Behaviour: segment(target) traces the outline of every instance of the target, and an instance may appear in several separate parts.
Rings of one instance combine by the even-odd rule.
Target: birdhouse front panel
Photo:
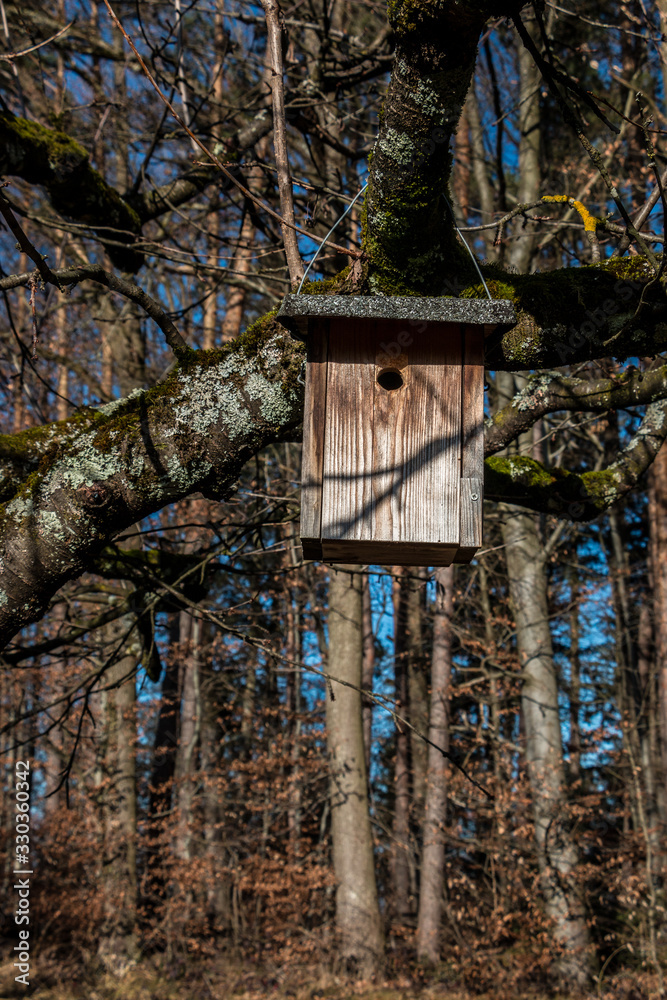
[[[434,545],[440,558],[452,561],[459,545],[462,420],[462,336],[457,326],[439,331],[443,339],[436,345],[429,339],[416,337],[409,346],[397,344],[402,325],[394,321],[353,319],[331,319],[328,340],[325,434],[321,490],[321,542],[323,559],[343,559],[348,550],[374,549],[378,559],[399,558],[404,547],[411,559],[416,546],[424,547],[424,553]],[[395,344],[402,349],[388,353]]]
[[[337,562],[418,565],[448,565],[453,561],[469,561],[481,544],[483,469],[483,341],[485,330],[496,327],[498,308],[479,311],[480,302],[464,302],[466,316],[476,306],[478,323],[460,322],[461,306],[444,305],[461,300],[353,298],[317,296],[288,296],[278,317],[308,344],[303,450],[301,536],[305,557]],[[423,304],[436,303],[435,311]],[[490,303],[493,308],[510,304]]]

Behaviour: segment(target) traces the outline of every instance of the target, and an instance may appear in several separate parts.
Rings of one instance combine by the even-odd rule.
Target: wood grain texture
[[[461,384],[461,336],[458,324],[435,324],[424,330],[403,329],[404,324],[383,321],[331,320],[327,368],[326,424],[323,471],[322,534],[324,558],[338,558],[338,548],[330,543],[355,540],[376,543],[383,560],[392,556],[384,543],[409,543],[415,546],[445,545],[455,550],[459,541],[459,504],[462,395]],[[378,384],[377,377],[386,367],[396,367],[405,381],[401,388],[389,391]],[[443,553],[444,564],[450,564],[450,554]]]
[[[315,328],[315,321],[311,321],[313,328],[308,338],[308,343],[303,430],[301,508],[300,532],[305,559],[322,559],[320,535],[321,531],[322,484],[327,385],[328,321],[319,320]]]
[[[462,404],[462,465],[461,474],[462,478],[479,477],[483,468],[484,454],[483,426],[484,418],[484,327],[464,327],[463,332],[463,358],[464,362]]]
[[[373,398],[374,365],[368,359],[374,359],[374,324],[358,319],[331,319],[327,368],[326,420],[322,496],[322,539],[372,539],[372,519],[373,497],[369,472],[372,466]]]
[[[456,562],[468,562],[472,559],[482,543],[483,511],[483,497],[482,492],[483,480],[479,477],[461,479],[460,534],[460,546],[455,558]]]
[[[305,557],[337,562],[443,566],[470,561],[482,542],[484,328],[451,323],[411,323],[372,318],[310,319],[309,352],[304,421],[303,485],[301,533]],[[377,377],[390,368],[404,379],[400,388],[383,388]]]
[[[456,324],[433,324],[423,333],[415,333],[410,344],[404,347],[408,364],[400,370],[405,383],[399,390],[387,391],[376,380],[381,368],[376,367],[374,383],[373,461],[372,476],[375,501],[372,524],[373,538],[378,541],[451,544],[458,543],[461,428],[461,373],[460,336]],[[386,343],[394,331],[378,320],[376,341]]]

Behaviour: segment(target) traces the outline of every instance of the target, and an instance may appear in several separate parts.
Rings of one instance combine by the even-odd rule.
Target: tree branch
[[[512,299],[518,318],[518,324],[508,333],[492,335],[486,342],[486,365],[490,370],[526,371],[581,363],[610,355],[609,341],[613,338],[613,355],[619,359],[641,356],[653,356],[667,347],[667,298],[661,282],[656,281],[653,266],[643,258],[637,256],[630,258],[611,258],[599,264],[527,275],[512,275],[490,266],[484,270],[492,297]],[[449,282],[452,294],[479,295],[479,285]],[[641,313],[637,311],[644,288],[647,292]]]
[[[0,648],[24,626],[40,618],[52,596],[66,581],[82,572],[112,537],[161,507],[199,491],[216,500],[230,494],[245,462],[255,452],[301,422],[303,388],[300,382],[304,351],[270,317],[260,321],[235,342],[218,351],[188,353],[162,384],[96,410],[81,410],[70,419],[34,430],[33,436],[41,438],[44,450],[39,467],[24,481],[10,501],[0,506]]]
[[[49,274],[43,279],[59,288],[63,285],[75,285],[85,280],[91,280],[120,294],[141,306],[147,314],[153,319],[164,334],[166,342],[176,355],[190,349],[175,325],[157,302],[136,284],[106,271],[98,265],[92,264],[54,270],[47,269]],[[29,285],[35,276],[30,273],[11,275],[0,279],[0,291]]]
[[[87,151],[68,135],[1,111],[0,116],[0,174],[18,175],[30,183],[42,185],[46,188],[54,209],[64,216],[90,223],[104,245],[104,237],[113,229],[124,235],[129,245],[141,228],[141,220],[137,214],[91,165]],[[122,248],[109,246],[109,255],[116,265],[126,271],[137,271],[144,259],[129,246]]]
[[[605,470],[578,473],[557,469],[551,469],[530,458],[521,456],[509,457],[492,456],[485,461],[485,491],[487,499],[512,503],[534,510],[567,518],[574,521],[586,521],[598,516],[631,491],[651,464],[667,435],[667,404],[661,401],[649,405],[640,428],[615,462]]]
[[[304,269],[300,255],[294,226],[295,222],[292,183],[289,164],[286,135],[282,50],[281,10],[277,0],[261,0],[265,14],[267,29],[267,64],[269,71],[269,84],[271,89],[273,102],[273,136],[278,178],[279,195],[282,220],[281,224],[285,253],[292,286],[296,285],[303,276]]]
[[[17,245],[24,254],[35,263],[38,272],[44,282],[56,284],[59,288],[57,280],[53,278],[53,273],[47,264],[45,258],[36,249],[26,235],[13,214],[11,205],[2,192],[0,192],[0,212],[5,220],[8,227],[17,240]]]
[[[486,421],[485,430],[485,455],[490,456],[500,451],[543,416],[559,411],[574,412],[605,412],[609,410],[648,404],[667,399],[667,364],[647,372],[641,372],[634,369],[626,372],[618,379],[600,379],[592,381],[564,376],[559,374],[534,376],[528,383],[510,402]]]

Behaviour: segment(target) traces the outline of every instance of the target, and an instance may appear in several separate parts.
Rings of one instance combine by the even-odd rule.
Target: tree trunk
[[[570,670],[569,715],[570,729],[569,752],[570,761],[569,770],[570,777],[573,784],[578,783],[581,778],[581,664],[580,647],[580,599],[578,570],[574,566],[569,575],[571,608],[569,621],[570,625]],[[577,549],[575,544],[574,551],[576,561]]]
[[[519,155],[520,159],[518,200],[519,204],[532,202],[538,197],[541,180],[540,157],[540,90],[542,83],[541,74],[532,57],[524,45],[519,42],[519,71],[520,79],[519,98],[520,102],[519,113]],[[537,238],[524,227],[517,227],[518,233],[512,246],[510,256],[510,263],[521,273],[529,271]],[[538,39],[538,30],[531,10],[526,19],[526,26],[533,38]]]
[[[333,698],[327,697],[327,735],[331,769],[331,824],[333,863],[336,880],[336,928],[339,936],[341,960],[349,974],[366,977],[377,970],[382,959],[383,943],[375,874],[372,830],[370,821],[362,725],[360,688],[362,665],[362,595],[360,574],[332,569],[329,590],[329,649],[328,662]],[[337,679],[353,686],[347,688]]]
[[[437,595],[433,627],[433,644],[431,670],[431,693],[429,727],[428,767],[420,893],[417,934],[417,956],[436,964],[439,959],[439,939],[443,897],[445,848],[444,841],[444,826],[446,821],[447,791],[446,758],[437,748],[447,751],[449,747],[449,694],[451,670],[453,595],[454,567],[439,568],[436,574]]]
[[[178,857],[189,861],[192,856],[192,810],[195,788],[196,753],[199,742],[201,725],[201,692],[200,636],[201,622],[183,610],[180,614],[180,649],[182,657],[181,703],[179,735],[175,772],[177,813],[175,850]]]
[[[105,731],[106,747],[104,767],[105,772],[104,843],[105,862],[103,870],[102,889],[104,896],[104,922],[98,946],[98,955],[106,967],[116,975],[122,975],[136,958],[137,880],[136,857],[137,811],[136,780],[136,694],[135,671],[140,652],[137,632],[132,630],[116,661],[103,677],[106,684],[115,685],[106,696]],[[106,630],[108,649],[112,649],[131,627],[134,619],[126,615]]]
[[[375,652],[369,575],[364,574],[362,581],[363,639],[362,690],[372,692],[375,661]],[[362,696],[362,714],[366,772],[370,776],[373,702],[370,697]]]
[[[542,882],[542,894],[546,912],[553,921],[555,937],[563,950],[554,970],[565,981],[585,986],[590,976],[590,943],[584,911],[574,880],[578,857],[567,826],[565,784],[556,672],[548,614],[546,572],[544,552],[533,515],[508,511],[503,526],[511,599],[515,617],[517,644],[523,679],[521,704],[525,730],[525,755],[532,792],[537,856]]]
[[[224,799],[224,785],[220,764],[221,734],[217,719],[221,709],[218,679],[211,667],[211,656],[208,647],[208,637],[205,632],[206,654],[203,658],[205,669],[201,698],[202,713],[200,747],[204,825],[204,854],[209,864],[206,891],[206,906],[209,925],[218,934],[228,931],[232,927],[231,904],[231,881],[224,869],[225,862]]]
[[[662,823],[667,823],[667,448],[663,444],[652,467],[650,502],[649,506],[654,603],[654,620],[656,655],[656,671],[658,679],[658,710],[662,773],[657,796]]]
[[[409,920],[411,913],[410,880],[410,748],[409,733],[406,727],[397,725],[394,773],[394,795],[393,840],[391,858],[393,908],[399,924]],[[394,660],[395,710],[398,716],[407,719],[409,711],[408,690],[408,672],[403,640],[404,618],[402,603],[400,568],[395,566],[393,583],[394,623]]]

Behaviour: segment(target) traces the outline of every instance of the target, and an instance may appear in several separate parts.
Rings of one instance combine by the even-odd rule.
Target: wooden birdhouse
[[[483,350],[485,333],[515,325],[514,310],[509,301],[438,298],[291,295],[286,296],[277,319],[307,345],[300,530],[305,558],[346,563],[442,566],[471,560],[482,542],[484,368]]]

